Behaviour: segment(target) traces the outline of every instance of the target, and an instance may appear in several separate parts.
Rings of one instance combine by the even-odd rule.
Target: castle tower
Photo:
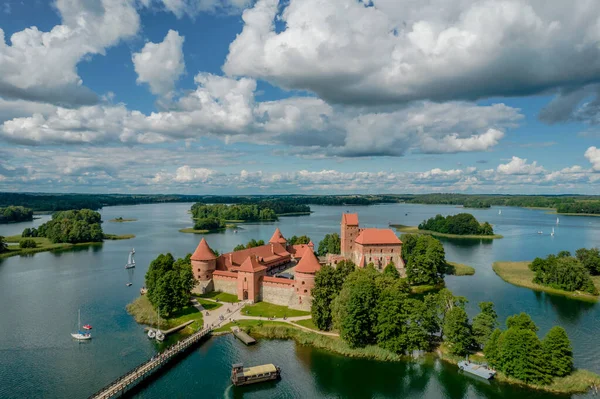
[[[354,259],[353,255],[355,248],[355,240],[359,233],[359,229],[358,214],[343,213],[342,217],[341,226],[341,232],[340,236],[341,240],[341,255],[348,259]]]
[[[212,274],[216,267],[216,260],[217,258],[212,251],[204,238],[202,239],[191,257],[191,261],[192,269],[195,279],[201,281],[207,281],[212,279]]]
[[[294,273],[294,289],[297,295],[298,295],[299,303],[303,308],[310,308],[311,300],[311,291],[315,283],[315,273],[320,270],[321,266],[311,247],[307,247],[304,252],[301,259],[295,268]]]
[[[276,228],[276,229],[273,235],[269,241],[269,243],[273,244],[278,243],[284,246],[284,248],[285,248],[287,241],[283,236],[279,228]]]
[[[261,280],[266,274],[266,267],[259,264],[256,255],[250,255],[240,266],[238,270],[238,299],[243,300],[248,300],[253,303],[258,301],[260,296],[260,288]]]

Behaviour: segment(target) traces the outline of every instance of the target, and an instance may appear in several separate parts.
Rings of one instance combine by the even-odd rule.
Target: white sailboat
[[[79,309],[78,312],[78,332],[76,333],[71,333],[72,337],[78,340],[88,340],[92,338],[91,333],[87,332],[87,333],[82,332],[81,330],[80,311]]]
[[[552,229],[551,236],[554,236],[555,232],[554,231],[554,226]]]
[[[557,226],[559,223],[559,217],[557,217],[556,222]]]
[[[156,332],[150,327],[148,331],[147,335],[149,339],[154,339],[156,336]]]
[[[501,209],[500,209],[498,213],[498,215],[501,215],[502,214]]]
[[[158,319],[157,324],[158,327],[155,333],[155,339],[161,342],[165,339],[165,334],[161,331],[160,330],[160,316],[157,309],[157,315]]]
[[[126,269],[133,268],[135,268],[135,258],[134,260],[135,249],[132,249],[132,250],[129,254],[128,260],[125,266]]]

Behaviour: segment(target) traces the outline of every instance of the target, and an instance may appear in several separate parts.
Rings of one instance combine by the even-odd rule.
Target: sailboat
[[[554,226],[552,229],[551,236],[554,236],[555,232],[554,231]]]
[[[157,324],[158,327],[155,333],[155,337],[158,341],[162,342],[165,338],[165,334],[161,331],[160,330],[160,316],[157,309],[157,315],[158,319]]]
[[[149,339],[154,339],[156,336],[156,332],[150,327],[148,331],[147,335]]]
[[[559,223],[559,217],[557,217],[556,222],[557,226]]]
[[[125,266],[126,269],[133,268],[135,268],[135,258],[134,260],[135,249],[131,249],[133,250],[129,253],[128,261],[126,265]]]
[[[498,215],[501,215],[502,214],[501,209],[500,209],[498,213]]]
[[[72,337],[78,340],[88,340],[92,338],[91,333],[87,332],[87,333],[82,332],[81,330],[80,311],[79,309],[78,312],[78,332],[76,333],[71,333]]]

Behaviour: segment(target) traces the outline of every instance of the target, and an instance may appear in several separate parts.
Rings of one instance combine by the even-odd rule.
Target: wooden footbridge
[[[122,396],[129,392],[143,381],[149,378],[156,372],[161,369],[175,358],[199,342],[206,336],[210,334],[212,330],[211,328],[205,328],[182,340],[173,345],[163,352],[157,355],[125,374],[90,397],[90,399],[108,399],[117,398]]]

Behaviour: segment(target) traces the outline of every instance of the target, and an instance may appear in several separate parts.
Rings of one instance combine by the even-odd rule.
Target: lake
[[[0,398],[81,398],[89,395],[154,354],[159,348],[155,342],[147,339],[142,328],[126,313],[125,306],[138,296],[149,262],[161,253],[170,252],[179,258],[193,251],[202,236],[177,232],[192,225],[188,211],[191,203],[106,207],[102,211],[104,232],[114,234],[136,234],[136,239],[109,242],[58,253],[44,253],[0,260],[0,384]],[[390,363],[348,358],[298,345],[291,341],[263,341],[248,349],[228,336],[211,338],[136,395],[141,398],[186,397],[310,398],[363,397],[392,398],[537,398],[554,396],[497,383],[488,383],[457,373],[455,367],[430,358],[412,362]],[[478,313],[477,302],[493,301],[502,322],[509,315],[523,311],[529,313],[540,328],[541,337],[555,324],[565,327],[573,343],[576,366],[600,373],[600,305],[539,293],[505,283],[491,269],[495,260],[527,260],[564,250],[600,246],[600,218],[560,216],[560,224],[556,226],[556,216],[543,211],[518,208],[494,208],[467,210],[481,221],[489,221],[504,238],[492,241],[443,239],[447,259],[473,266],[477,270],[474,276],[446,277],[446,284],[455,294],[467,297],[470,317]],[[327,233],[338,232],[342,212],[358,212],[361,227],[386,227],[390,222],[413,226],[438,213],[445,215],[463,211],[455,206],[391,204],[371,206],[310,206],[314,212],[309,216],[281,218],[279,222],[240,225],[237,235],[232,230],[205,236],[211,248],[224,252],[253,238],[267,241],[277,226],[286,237],[306,234],[317,244]],[[283,379],[277,383],[233,389],[229,383],[230,365],[240,360],[253,365],[272,361],[283,368]],[[82,322],[94,325],[92,342],[75,343],[69,335],[77,327],[77,310],[81,308]],[[0,226],[0,235],[12,235],[44,222],[48,215],[34,221]],[[124,270],[128,253],[134,246],[136,250],[136,269]],[[139,219],[135,222],[113,223],[107,221],[119,216]],[[554,237],[548,235],[553,226],[556,232]]]

